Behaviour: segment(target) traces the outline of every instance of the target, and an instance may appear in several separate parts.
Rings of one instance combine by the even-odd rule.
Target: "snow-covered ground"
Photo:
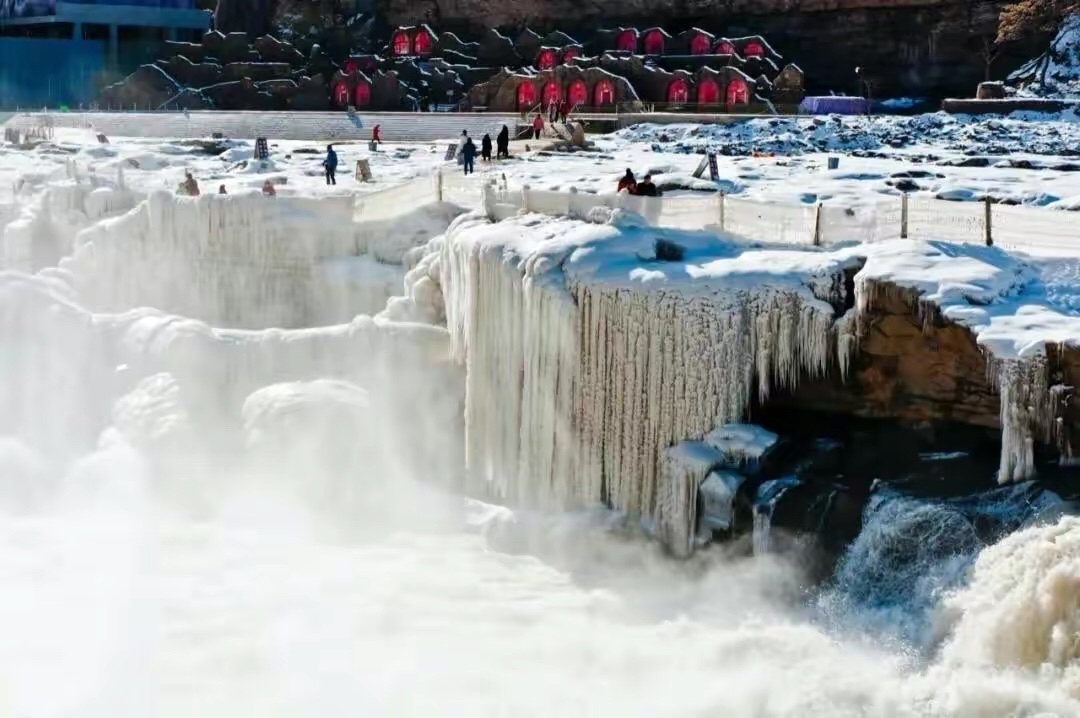
[[[949,200],[977,200],[989,195],[994,201],[1070,210],[1080,210],[1080,121],[965,117],[935,114],[909,117],[850,117],[757,119],[734,125],[642,125],[595,139],[595,150],[576,153],[519,152],[514,160],[477,168],[477,183],[487,174],[515,186],[608,193],[628,167],[639,177],[652,171],[659,187],[671,195],[723,191],[731,195],[769,202],[861,205],[896,197],[902,191]],[[187,168],[194,172],[203,193],[216,192],[221,184],[231,193],[257,190],[267,178],[288,181],[278,192],[316,195],[376,191],[431,173],[443,160],[446,143],[387,145],[372,154],[365,143],[337,143],[340,162],[337,187],[326,187],[322,177],[323,144],[270,139],[271,160],[265,165],[252,162],[253,140],[228,140],[221,143],[229,149],[215,157],[191,140],[112,139],[102,146],[90,130],[57,130],[55,140],[27,153],[0,147],[0,219],[19,178],[62,178],[67,161],[100,175],[111,177],[122,167],[127,184],[135,190],[175,189]],[[706,151],[728,152],[718,157],[719,183],[691,177]],[[368,159],[374,181],[360,184],[353,177],[355,160]],[[840,157],[839,169],[827,170],[828,157]],[[774,156],[751,157],[752,150]]]

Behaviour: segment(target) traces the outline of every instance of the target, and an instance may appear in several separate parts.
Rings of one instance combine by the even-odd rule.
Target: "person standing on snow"
[[[477,151],[476,147],[471,138],[467,138],[462,148],[461,153],[464,169],[464,174],[468,175],[474,172],[474,161]]]
[[[335,175],[338,162],[338,157],[332,145],[327,145],[327,156],[322,163],[325,169],[326,185],[336,185],[336,179]]]
[[[533,135],[533,139],[539,140],[544,126],[544,121],[539,111],[534,118],[532,123]]]
[[[492,141],[489,134],[485,134],[482,139],[481,146],[481,157],[484,162],[491,162],[492,146]]]
[[[463,130],[460,138],[459,138],[457,154],[457,162],[459,166],[464,165],[463,152],[466,142],[471,141],[468,135],[467,130]]]
[[[372,136],[371,141],[377,144],[382,144],[380,135],[381,125],[376,124],[372,130]]]
[[[496,139],[497,150],[496,159],[509,159],[509,153],[508,149],[509,141],[509,131],[507,126],[504,124]]]

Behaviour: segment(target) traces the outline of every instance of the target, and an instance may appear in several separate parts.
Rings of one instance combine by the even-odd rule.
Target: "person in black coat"
[[[481,146],[481,157],[484,162],[491,162],[492,146],[492,141],[489,134],[485,134],[482,139]]]
[[[509,154],[508,148],[509,142],[509,131],[507,126],[504,124],[496,138],[497,150],[497,159],[509,159]]]
[[[474,162],[477,151],[477,149],[471,137],[467,139],[461,150],[461,155],[463,160],[464,174],[467,175],[474,172]]]

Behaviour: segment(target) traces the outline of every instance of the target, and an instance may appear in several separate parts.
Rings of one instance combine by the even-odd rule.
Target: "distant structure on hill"
[[[603,29],[584,43],[558,31],[541,36],[527,28],[513,39],[492,28],[475,40],[465,41],[449,31],[437,35],[428,25],[395,28],[382,55],[350,56],[331,81],[331,97],[336,106],[372,107],[374,102],[370,72],[392,73],[418,95],[420,105],[512,112],[525,112],[564,102],[579,111],[606,112],[625,107],[722,112],[755,112],[777,105],[797,105],[803,97],[804,73],[795,64],[787,64],[762,36],[728,38],[695,28],[673,36],[660,27]]]
[[[306,48],[266,35],[253,39],[243,32],[208,31],[196,42],[166,41],[160,58],[104,90],[99,103],[107,107],[274,110],[487,111],[526,113],[564,104],[575,113],[649,109],[679,111],[752,113],[797,106],[804,96],[803,70],[783,59],[762,36],[726,37],[695,28],[673,36],[659,27],[640,29],[623,27],[600,30],[583,43],[560,31],[542,35],[526,29],[512,38],[492,28],[472,41],[419,24],[394,29],[380,41],[366,37],[366,53],[317,44]]]

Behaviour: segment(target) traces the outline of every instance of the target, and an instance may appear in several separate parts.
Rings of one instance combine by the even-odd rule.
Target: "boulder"
[[[1003,82],[983,82],[978,85],[976,93],[976,99],[983,100],[991,100],[1004,99],[1006,95]]]

